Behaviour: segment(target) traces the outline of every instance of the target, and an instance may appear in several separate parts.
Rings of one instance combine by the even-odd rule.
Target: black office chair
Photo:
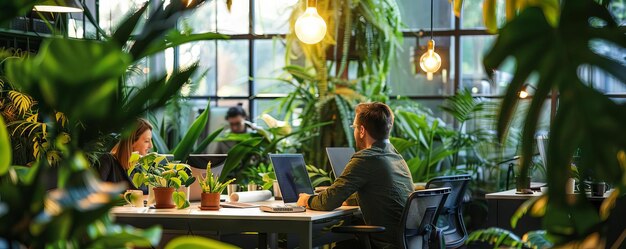
[[[468,236],[463,220],[462,203],[468,184],[471,179],[470,175],[456,175],[454,176],[443,176],[434,178],[429,181],[426,186],[426,189],[448,187],[452,189],[452,191],[446,200],[436,224],[438,228],[442,229],[445,237],[446,248],[457,248],[463,246]]]
[[[432,248],[441,249],[445,247],[443,236],[443,232],[434,225],[439,214],[439,211],[443,206],[448,195],[452,190],[449,188],[439,188],[437,189],[430,189],[415,191],[409,197],[406,205],[399,225],[402,233],[397,242],[401,248],[410,249],[419,249]],[[379,226],[341,226],[331,229],[336,233],[351,233],[356,235],[362,244],[363,248],[370,249],[370,234],[375,233],[381,233],[385,231],[385,227]]]

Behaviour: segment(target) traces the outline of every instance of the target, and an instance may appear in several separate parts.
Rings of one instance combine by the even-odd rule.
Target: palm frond
[[[447,99],[444,106],[441,107],[444,111],[450,114],[457,120],[461,123],[463,123],[474,118],[476,113],[484,110],[484,102],[479,98],[474,98],[469,90],[466,89],[461,91],[455,95],[448,98]]]
[[[8,96],[11,101],[18,111],[19,114],[23,115],[27,113],[30,110],[34,103],[34,100],[29,96],[23,93],[13,90],[12,90],[8,92]]]
[[[466,243],[470,244],[473,242],[482,242],[490,244],[494,246],[494,249],[502,247],[502,246],[512,248],[531,248],[530,245],[520,239],[518,236],[507,230],[495,227],[486,229],[478,230],[471,233],[468,238]]]

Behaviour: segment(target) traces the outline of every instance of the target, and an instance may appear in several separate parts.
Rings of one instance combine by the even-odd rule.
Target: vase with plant
[[[202,189],[201,200],[201,204],[200,209],[205,210],[220,210],[220,195],[227,186],[235,180],[235,177],[225,182],[220,182],[213,174],[211,170],[211,163],[209,162],[206,169],[206,177],[200,176],[200,185]]]
[[[133,153],[130,159],[130,167],[128,171],[129,176],[132,176],[132,182],[137,186],[144,184],[153,188],[156,202],[155,208],[172,208],[176,207],[180,209],[187,208],[190,204],[186,197],[185,193],[178,190],[181,186],[188,187],[195,181],[195,177],[190,176],[190,166],[186,164],[168,162],[165,156],[154,153],[150,153],[142,157],[138,153]]]

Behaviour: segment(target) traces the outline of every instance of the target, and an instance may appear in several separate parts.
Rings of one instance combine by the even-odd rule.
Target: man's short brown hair
[[[373,139],[379,140],[388,139],[390,135],[391,130],[393,126],[394,118],[393,112],[391,110],[386,104],[378,102],[371,103],[362,103],[357,105],[355,110],[357,118],[357,125],[363,125],[366,130],[370,135]]]

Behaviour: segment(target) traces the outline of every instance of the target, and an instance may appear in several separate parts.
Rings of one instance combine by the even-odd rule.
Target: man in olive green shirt
[[[297,204],[315,210],[332,210],[338,208],[351,195],[356,192],[365,223],[369,225],[385,226],[385,233],[372,235],[372,243],[375,248],[400,248],[400,220],[407,200],[413,188],[412,178],[405,161],[389,141],[389,136],[393,123],[393,113],[387,105],[376,102],[357,105],[355,120],[353,125],[356,144],[359,151],[354,154],[343,173],[330,187],[316,196],[312,196],[305,194],[301,194]]]

